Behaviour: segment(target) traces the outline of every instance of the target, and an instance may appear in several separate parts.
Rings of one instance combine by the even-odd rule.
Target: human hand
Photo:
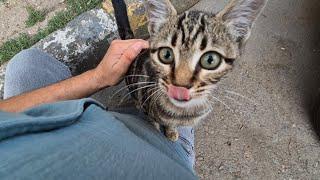
[[[147,41],[140,39],[134,39],[130,40],[113,40],[106,54],[101,62],[95,70],[94,68],[94,75],[99,87],[103,88],[116,85],[121,81],[123,77],[127,72],[131,64],[143,49],[149,48],[149,44]]]

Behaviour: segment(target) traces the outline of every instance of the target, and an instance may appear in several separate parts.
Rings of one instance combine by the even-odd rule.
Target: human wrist
[[[93,69],[87,72],[90,74],[91,78],[90,77],[93,86],[95,89],[100,90],[106,88],[110,86],[109,84],[102,74],[99,70],[99,69],[95,68],[97,69]]]

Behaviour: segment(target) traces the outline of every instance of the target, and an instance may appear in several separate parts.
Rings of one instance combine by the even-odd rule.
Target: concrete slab
[[[236,67],[229,77],[222,83],[221,88],[239,93],[251,99],[239,97],[221,91],[220,97],[233,111],[216,102],[215,112],[197,128],[196,140],[197,162],[196,169],[202,179],[320,179],[320,146],[319,141],[312,128],[309,115],[312,99],[318,91],[320,79],[320,27],[319,23],[320,13],[320,1],[316,0],[270,0],[264,12],[257,22],[242,58],[238,60]],[[222,0],[202,0],[193,8],[212,12],[220,9],[228,1]],[[235,101],[227,98],[227,96],[235,99]]]

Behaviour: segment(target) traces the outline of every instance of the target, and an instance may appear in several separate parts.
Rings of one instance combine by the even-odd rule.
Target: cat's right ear
[[[149,24],[148,28],[150,35],[156,32],[158,32],[162,25],[165,24],[169,17],[177,15],[177,11],[176,10],[173,6],[169,0],[146,0],[145,2],[146,6],[147,16],[148,16]]]

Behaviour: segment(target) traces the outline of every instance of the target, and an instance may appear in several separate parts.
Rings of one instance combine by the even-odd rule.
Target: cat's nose
[[[173,86],[178,87],[182,87],[187,89],[191,89],[193,86],[194,85],[190,83],[188,84],[179,84],[173,81],[173,83],[172,81]]]
[[[191,99],[190,94],[190,90],[184,87],[175,86],[173,85],[169,85],[168,88],[168,96],[176,100],[181,101],[189,101]]]
[[[181,79],[183,78],[178,78],[174,77],[171,81],[171,83],[169,83],[173,86],[178,87],[183,87],[187,89],[191,89],[193,87],[193,83],[191,79],[192,78]]]

